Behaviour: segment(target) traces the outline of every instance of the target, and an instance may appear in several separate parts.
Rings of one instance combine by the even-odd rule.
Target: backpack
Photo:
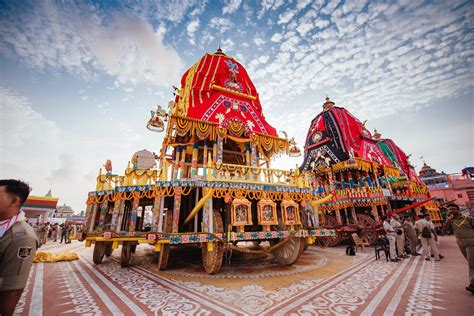
[[[356,252],[355,246],[353,245],[351,245],[347,247],[346,250],[346,255],[351,256],[355,256]]]
[[[432,234],[429,228],[428,227],[424,227],[421,233],[421,237],[426,238],[431,238],[432,236]]]

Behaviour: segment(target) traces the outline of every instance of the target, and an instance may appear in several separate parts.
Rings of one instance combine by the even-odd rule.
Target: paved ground
[[[288,267],[282,267],[272,262],[271,256],[250,256],[233,253],[229,265],[223,267],[222,272],[211,277],[204,273],[200,265],[199,249],[189,248],[173,250],[170,270],[161,273],[154,268],[155,257],[149,248],[141,246],[133,261],[134,267],[123,269],[117,262],[119,250],[97,267],[91,262],[92,250],[77,242],[67,245],[49,244],[42,247],[42,251],[76,251],[81,259],[73,262],[39,263],[34,265],[28,284],[16,311],[20,314],[39,315],[76,314],[101,315],[165,314],[236,315],[246,314],[251,315],[315,315],[319,314],[350,315],[474,315],[474,297],[464,289],[467,282],[467,264],[457,248],[454,237],[442,237],[440,248],[446,258],[440,262],[428,262],[417,257],[398,263],[374,260],[372,252],[361,253],[354,257],[346,257],[342,248],[321,249],[312,246],[303,254],[298,264]]]

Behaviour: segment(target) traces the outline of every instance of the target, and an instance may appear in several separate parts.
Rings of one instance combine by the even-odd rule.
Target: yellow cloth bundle
[[[71,261],[79,259],[77,254],[73,252],[52,253],[40,251],[36,253],[34,260],[35,263],[42,262],[50,262],[67,261]]]

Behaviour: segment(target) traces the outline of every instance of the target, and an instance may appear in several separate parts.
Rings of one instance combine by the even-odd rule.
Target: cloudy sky
[[[51,188],[55,196],[78,211],[83,210],[87,192],[95,189],[95,178],[101,165],[108,159],[112,160],[115,173],[122,173],[133,153],[144,148],[158,152],[163,135],[150,132],[144,127],[155,104],[165,105],[172,97],[172,85],[178,85],[183,72],[206,52],[214,52],[220,44],[225,53],[238,59],[246,68],[261,97],[265,117],[278,130],[284,130],[302,146],[311,120],[318,114],[327,94],[339,106],[346,107],[372,130],[376,128],[384,137],[393,139],[410,155],[418,170],[422,166],[421,156],[434,168],[452,173],[474,164],[473,123],[474,5],[472,1],[420,1],[406,0],[395,2],[363,1],[268,1],[163,1],[151,2],[133,1],[101,2],[0,1],[0,178],[22,178],[32,185],[34,194],[43,195]],[[284,158],[276,161],[273,166],[289,168],[301,163],[301,158]]]

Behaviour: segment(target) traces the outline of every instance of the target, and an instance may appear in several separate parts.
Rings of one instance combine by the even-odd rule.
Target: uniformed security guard
[[[25,217],[21,207],[28,197],[30,190],[28,184],[18,180],[0,180],[0,303],[0,315],[13,315],[15,307],[19,300],[28,280],[29,274],[38,245],[38,240],[35,231],[29,224],[24,221]]]
[[[459,249],[468,262],[469,270],[469,275],[470,283],[465,289],[473,294],[474,294],[474,218],[469,216],[463,216],[460,212],[459,206],[453,203],[448,205],[447,208],[449,217],[446,223],[443,228],[443,231],[446,231],[449,226],[451,225],[455,235]]]

